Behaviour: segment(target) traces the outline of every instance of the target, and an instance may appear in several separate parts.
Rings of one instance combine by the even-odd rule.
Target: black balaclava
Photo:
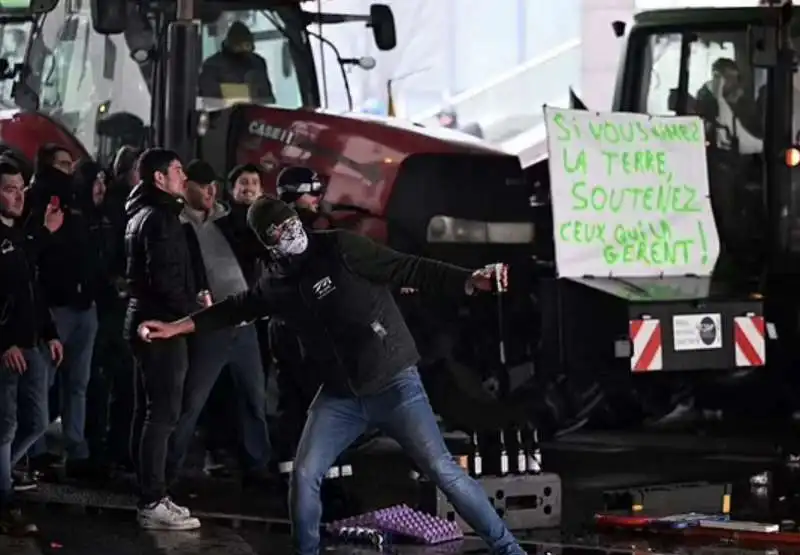
[[[262,196],[253,203],[248,210],[247,217],[247,224],[264,245],[270,248],[274,248],[274,235],[276,228],[286,221],[292,218],[297,218],[297,213],[286,203],[276,198],[268,196]]]

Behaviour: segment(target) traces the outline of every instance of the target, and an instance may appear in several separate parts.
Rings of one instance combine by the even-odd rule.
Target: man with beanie
[[[199,417],[215,384],[226,366],[233,377],[236,411],[226,405],[227,417],[232,411],[238,417],[244,482],[260,484],[267,475],[271,450],[266,419],[266,387],[257,334],[253,324],[198,335],[189,339],[190,368],[185,383],[185,402],[173,439],[168,457],[168,478],[176,478],[189,449]],[[254,235],[248,228],[245,235],[238,233],[230,218],[230,209],[216,199],[216,176],[210,165],[200,160],[194,160],[187,167],[187,185],[186,204],[180,218],[186,231],[198,289],[209,291],[212,299],[222,300],[245,291],[259,279],[262,267],[256,255],[264,252]],[[235,428],[221,432],[230,434]]]
[[[142,320],[153,318],[174,318],[198,309],[192,263],[185,233],[179,220],[186,179],[181,161],[175,152],[158,148],[151,148],[142,154],[139,161],[140,183],[132,190],[125,207],[128,218],[125,237],[126,275],[130,297],[125,322],[125,335],[131,342],[136,365],[136,377],[138,386],[132,440],[132,456],[137,468],[140,492],[138,519],[140,526],[147,529],[186,530],[198,528],[201,523],[190,515],[188,509],[177,505],[168,497],[165,473],[168,447],[182,410],[184,383],[188,367],[188,354],[185,338],[175,338],[155,344],[141,341],[136,331]]]
[[[293,166],[282,169],[276,180],[276,192],[280,200],[292,206],[306,227],[314,227],[314,223],[320,218],[320,202],[325,192],[325,187],[317,173],[307,167]]]
[[[236,20],[231,25],[223,42],[221,50],[203,62],[199,78],[199,94],[202,99],[221,100],[251,101],[269,104],[275,103],[275,98],[268,74],[267,64],[263,57],[254,52],[254,41],[253,34],[245,24]]]
[[[270,318],[268,333],[270,349],[277,366],[277,380],[279,395],[278,407],[280,440],[277,445],[280,458],[279,470],[284,473],[289,472],[292,467],[292,462],[304,425],[306,412],[319,387],[320,383],[315,371],[313,361],[308,360],[306,353],[294,330],[279,318]],[[290,166],[282,169],[276,178],[276,192],[280,200],[290,205],[297,213],[301,221],[306,228],[314,229],[320,220],[320,202],[326,189],[316,172],[306,167],[298,166]]]
[[[451,501],[459,513],[489,545],[493,554],[516,555],[524,553],[488,500],[482,488],[457,465],[445,444],[416,367],[420,356],[391,292],[405,286],[442,295],[462,295],[491,290],[494,283],[506,284],[506,266],[497,265],[473,271],[429,259],[402,254],[345,230],[306,231],[294,210],[278,199],[262,196],[248,211],[248,223],[275,261],[255,287],[175,322],[145,321],[139,327],[140,337],[154,345],[190,333],[214,330],[249,321],[268,313],[277,315],[295,329],[324,383],[311,406],[296,457],[289,500],[295,554],[316,555],[320,549],[321,485],[325,473],[343,451],[370,427],[377,426],[396,440]]]

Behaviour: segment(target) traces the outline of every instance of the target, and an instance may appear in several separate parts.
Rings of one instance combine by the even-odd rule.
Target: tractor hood
[[[52,118],[39,112],[29,112],[18,109],[8,109],[0,111],[0,144],[3,149],[10,149],[23,161],[29,164],[33,163],[36,153],[40,146],[47,144],[56,144],[68,150],[75,159],[88,158],[88,154],[85,149],[68,129]]]
[[[237,105],[229,114],[230,124],[219,123],[225,142],[207,142],[203,155],[208,159],[222,156],[239,164],[250,163],[260,167],[265,188],[273,192],[280,172],[286,167],[301,166],[313,169],[328,186],[325,199],[333,205],[355,207],[358,231],[380,238],[390,220],[403,228],[406,235],[414,235],[416,245],[424,243],[428,224],[437,216],[467,220],[483,230],[491,223],[522,222],[530,226],[530,192],[524,178],[518,157],[508,154],[472,136],[443,128],[426,128],[402,120],[362,114],[336,114],[321,110],[291,110],[259,105]],[[409,252],[421,252],[417,247],[391,242]],[[466,245],[460,236],[456,240]]]
[[[330,177],[332,187],[340,179],[357,180],[365,184],[377,184],[393,181],[399,167],[408,157],[418,154],[468,154],[506,157],[510,155],[475,137],[445,128],[428,128],[398,119],[358,113],[338,114],[323,110],[292,110],[260,105],[241,105],[236,108],[236,160],[259,164],[267,174],[266,184],[275,182],[268,176],[288,165],[309,165],[322,175]]]
[[[319,113],[345,118],[358,120],[367,124],[379,125],[389,128],[418,134],[436,140],[451,144],[454,149],[463,149],[467,151],[481,151],[500,154],[505,152],[482,139],[473,136],[463,132],[443,127],[428,127],[400,118],[367,114],[359,112],[348,112],[341,114],[319,110]]]

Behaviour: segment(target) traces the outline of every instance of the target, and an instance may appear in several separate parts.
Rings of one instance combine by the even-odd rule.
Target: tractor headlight
[[[460,219],[440,215],[432,218],[428,224],[426,236],[429,243],[467,243],[512,244],[530,244],[534,238],[534,224],[527,222],[488,222]]]

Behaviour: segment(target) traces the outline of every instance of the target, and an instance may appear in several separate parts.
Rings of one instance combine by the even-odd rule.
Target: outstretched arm
[[[276,312],[280,309],[280,299],[286,295],[280,295],[280,288],[275,287],[268,276],[264,276],[253,288],[230,297],[205,309],[198,311],[190,316],[196,331],[211,331],[253,321]]]
[[[254,288],[232,296],[207,308],[200,310],[181,319],[170,323],[155,321],[146,321],[141,324],[138,331],[141,338],[147,341],[155,339],[167,339],[174,336],[190,334],[196,332],[212,331],[250,322],[276,312],[280,310],[282,294],[280,289],[274,287],[269,282],[268,278],[264,277]]]
[[[348,231],[338,231],[339,249],[344,262],[350,271],[372,282],[389,285],[393,288],[411,288],[432,294],[457,295],[469,292],[468,282],[472,274],[471,270],[435,260],[401,253],[379,244],[370,239]]]

